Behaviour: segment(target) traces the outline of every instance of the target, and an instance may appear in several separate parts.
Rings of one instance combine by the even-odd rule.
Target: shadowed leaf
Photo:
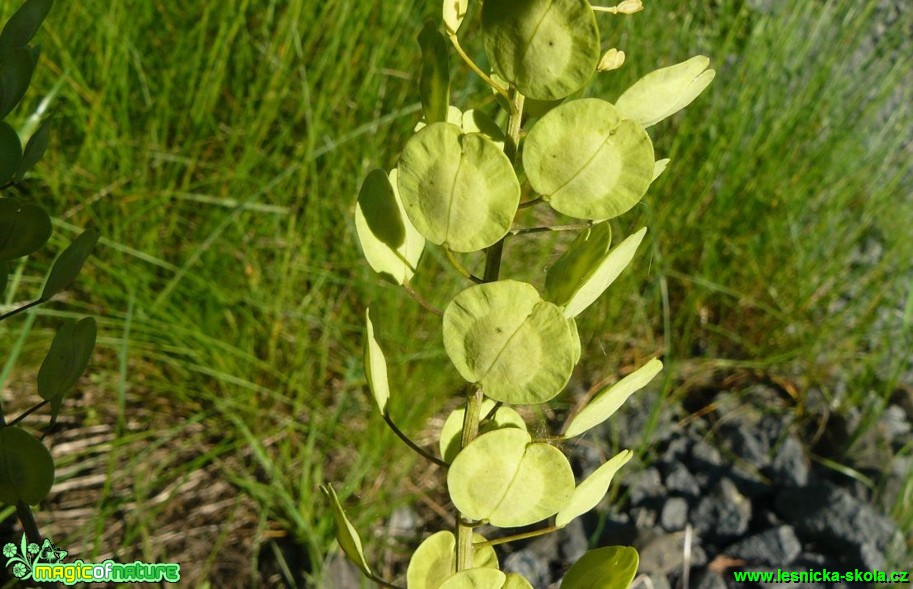
[[[68,247],[56,260],[50,272],[41,296],[41,300],[47,300],[69,287],[76,279],[85,261],[91,253],[99,238],[99,231],[94,228],[90,228],[74,239]]]
[[[21,501],[31,506],[40,503],[49,493],[54,481],[55,472],[53,459],[47,448],[34,436],[19,427],[0,427],[0,503],[15,505]]]

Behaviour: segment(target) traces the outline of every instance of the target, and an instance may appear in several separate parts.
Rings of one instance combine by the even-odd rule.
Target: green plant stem
[[[452,251],[445,247],[444,249],[447,259],[456,270],[464,277],[476,284],[481,284],[483,281],[474,275],[467,269],[463,266],[453,253]]]
[[[43,541],[35,519],[30,507],[26,503],[19,501],[16,507],[17,515],[23,527],[29,543],[34,543],[40,546]]]
[[[487,84],[493,89],[504,97],[511,104],[511,115],[513,115],[515,106],[507,90],[498,84],[493,80],[483,71],[475,63],[465,52],[461,46],[457,35],[453,33],[449,33],[448,35],[452,44],[459,55],[468,66]]]
[[[542,196],[538,196],[531,199],[520,203],[518,206],[518,209],[522,209],[534,206],[545,201]]]
[[[511,107],[504,150],[511,163],[515,165],[520,135],[524,96],[512,86],[509,93]],[[462,514],[458,514],[456,525],[457,534],[456,551],[456,572],[472,568],[473,562],[472,522],[463,518]],[[468,395],[461,438],[461,448],[466,448],[478,434],[482,401],[484,397],[482,390],[477,387]],[[486,261],[483,282],[487,283],[499,280],[501,259],[503,251],[504,238],[486,249]]]
[[[42,299],[38,299],[27,304],[21,307],[15,309],[4,314],[0,315],[0,321],[3,321],[18,314],[41,304],[46,301]]]
[[[526,227],[513,229],[509,231],[508,235],[512,236],[553,231],[573,231],[586,228],[593,225],[589,223],[576,223],[578,224],[573,224],[549,226]]]
[[[366,576],[371,580],[380,585],[389,589],[404,589],[399,586],[386,581],[378,577],[372,573],[368,575],[366,572]]]
[[[44,400],[28,409],[18,416],[7,425],[13,426],[17,424],[21,421],[26,417],[50,403],[48,400]]]
[[[445,468],[449,468],[449,464],[431,454],[419,446],[407,436],[397,427],[388,414],[384,413],[383,418],[387,424],[396,435],[409,447],[425,459],[437,465]]]
[[[402,285],[406,292],[424,308],[439,317],[443,317],[443,313],[441,310],[434,306],[425,299],[407,282]]]
[[[474,548],[480,548],[486,546],[494,546],[514,541],[536,537],[554,532],[560,529],[556,526],[548,526],[548,527],[518,534],[507,536],[473,544]]]

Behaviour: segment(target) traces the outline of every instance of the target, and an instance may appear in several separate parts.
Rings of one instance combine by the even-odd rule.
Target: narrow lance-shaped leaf
[[[610,546],[589,551],[574,564],[564,577],[560,589],[628,589],[636,573],[639,562],[638,552],[633,548],[625,546]]]
[[[24,47],[35,35],[51,8],[54,0],[27,0],[8,21],[0,34],[0,56],[4,55],[10,48]]]
[[[612,284],[631,261],[646,232],[646,227],[623,240],[620,244],[604,255],[591,272],[575,291],[565,305],[564,314],[568,317],[575,317],[593,303]]]
[[[19,166],[14,177],[14,181],[18,182],[22,180],[27,172],[39,162],[48,148],[50,135],[50,121],[46,119],[29,139],[24,150]]]
[[[647,385],[662,370],[662,362],[657,359],[651,359],[642,367],[596,395],[590,403],[585,407],[571,420],[563,437],[568,438],[578,435],[603,422],[616,412],[632,394]]]
[[[36,64],[31,49],[24,47],[12,48],[4,54],[0,68],[0,118],[4,117],[12,111],[25,94],[29,86]]]
[[[702,56],[695,56],[687,61],[651,72],[636,82],[622,94],[616,102],[616,107],[625,117],[635,121],[645,127],[651,126],[683,109],[695,99],[711,82],[715,75],[714,70],[707,69],[710,62],[709,58]]]
[[[4,185],[13,178],[19,166],[22,159],[22,148],[20,139],[16,131],[6,121],[0,121],[0,185]],[[0,241],[4,235],[0,232]],[[0,216],[0,224],[4,221]]]
[[[443,9],[442,13],[445,26],[449,34],[455,35],[459,29],[468,11],[469,4],[469,0],[443,0]]]
[[[547,299],[560,306],[566,305],[573,297],[576,291],[583,287],[588,277],[592,274],[609,251],[611,244],[611,228],[608,222],[603,222],[594,226],[584,229],[575,239],[565,252],[548,270],[545,282],[545,293]]]
[[[71,243],[55,262],[50,272],[41,296],[41,300],[47,300],[69,287],[76,279],[85,261],[91,253],[99,238],[99,231],[95,228],[89,228],[75,239]]]
[[[353,563],[367,576],[373,575],[364,554],[361,541],[357,531],[346,516],[332,485],[321,486],[321,490],[330,502],[336,526],[337,539],[342,550]]]
[[[425,119],[428,123],[445,122],[449,105],[450,79],[447,49],[447,41],[439,31],[434,21],[428,19],[419,35],[418,40],[422,53],[422,67],[419,85],[420,93]]]
[[[578,517],[594,508],[605,495],[615,473],[633,457],[633,453],[628,450],[624,450],[601,466],[576,487],[567,505],[558,512],[555,523],[556,527],[564,527]]]
[[[665,158],[656,161],[654,167],[653,179],[654,181],[663,174],[663,173],[671,160],[669,158]]]
[[[39,396],[51,403],[51,427],[55,423],[64,396],[77,382],[83,373],[89,361],[96,342],[96,324],[94,318],[86,317],[77,322],[71,319],[67,320],[58,330],[45,359],[40,367],[37,381]]]
[[[15,505],[20,501],[30,505],[39,504],[48,494],[53,484],[55,474],[52,456],[46,447],[34,436],[19,427],[0,427],[0,504]]]
[[[24,202],[14,198],[0,198],[0,261],[7,261],[29,255],[44,246],[50,237],[52,231],[51,220],[45,209],[33,203]]]
[[[382,415],[387,415],[387,406],[390,394],[386,363],[383,352],[375,338],[373,325],[371,321],[368,308],[366,315],[367,334],[364,349],[364,362],[367,381],[372,394]]]

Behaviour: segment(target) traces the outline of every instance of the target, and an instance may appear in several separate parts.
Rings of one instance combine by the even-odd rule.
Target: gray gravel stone
[[[673,463],[667,470],[665,474],[665,487],[671,493],[677,493],[683,496],[695,499],[700,496],[700,487],[697,480],[683,464],[679,463]]]
[[[786,525],[775,528],[769,529],[736,542],[724,550],[727,555],[745,560],[749,564],[771,565],[775,566],[791,564],[801,553],[802,545],[792,528]]]
[[[510,554],[504,559],[502,570],[506,573],[516,573],[521,575],[527,579],[534,587],[544,587],[550,582],[550,568],[548,560],[529,548],[525,548]]]
[[[725,579],[718,573],[709,570],[705,570],[694,576],[691,586],[695,589],[726,589],[727,587]]]
[[[809,467],[801,444],[794,436],[789,435],[779,447],[774,450],[775,454],[768,470],[772,479],[780,485],[797,486],[803,486],[807,484],[809,479]]]
[[[720,480],[710,494],[701,499],[691,518],[696,531],[700,536],[705,537],[713,541],[722,542],[730,541],[743,535],[748,528],[752,510],[750,501],[739,492],[735,485],[731,480],[725,478]]]
[[[664,496],[666,492],[662,484],[659,470],[653,467],[650,467],[625,479],[629,489],[629,496],[631,504],[636,506],[642,504],[648,499]]]
[[[682,531],[687,523],[688,511],[688,503],[684,498],[678,497],[670,497],[664,504],[660,514],[660,525],[669,532]]]

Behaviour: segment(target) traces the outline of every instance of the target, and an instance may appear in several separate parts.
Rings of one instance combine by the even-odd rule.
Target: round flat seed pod
[[[465,413],[465,408],[461,407],[452,411],[445,421],[440,434],[439,445],[442,460],[449,463],[455,458],[460,449],[462,430]],[[478,435],[506,427],[513,427],[526,430],[526,426],[522,416],[509,406],[503,405],[498,409],[493,418],[483,425],[480,425]],[[483,418],[488,415],[495,406],[495,402],[487,398],[482,401],[480,414]]]
[[[545,402],[558,394],[566,385],[578,357],[579,343],[574,341],[576,334],[556,305],[542,300],[533,286],[522,282],[506,280],[471,287],[458,294],[450,303],[444,313],[443,330],[445,349],[459,372],[466,380],[479,384],[486,395],[494,400],[512,404],[533,404]]]
[[[398,164],[398,187],[407,215],[417,230],[429,241],[457,252],[473,252],[492,245],[504,236],[510,227],[520,199],[520,185],[509,159],[491,139],[479,133],[463,134],[460,128],[450,123],[433,123],[418,131],[406,144]]]
[[[655,164],[652,142],[644,129],[634,122],[622,118],[613,105],[600,99],[579,99],[562,104],[545,115],[533,126],[524,144],[523,163],[531,186],[558,212],[580,219],[608,219],[622,214],[634,206],[646,193],[653,178]]]
[[[588,0],[485,0],[482,13],[483,36],[487,54],[494,69],[502,78],[515,85],[521,93],[532,99],[549,101],[563,98],[582,88],[594,74],[600,58],[600,36],[594,13]]]

